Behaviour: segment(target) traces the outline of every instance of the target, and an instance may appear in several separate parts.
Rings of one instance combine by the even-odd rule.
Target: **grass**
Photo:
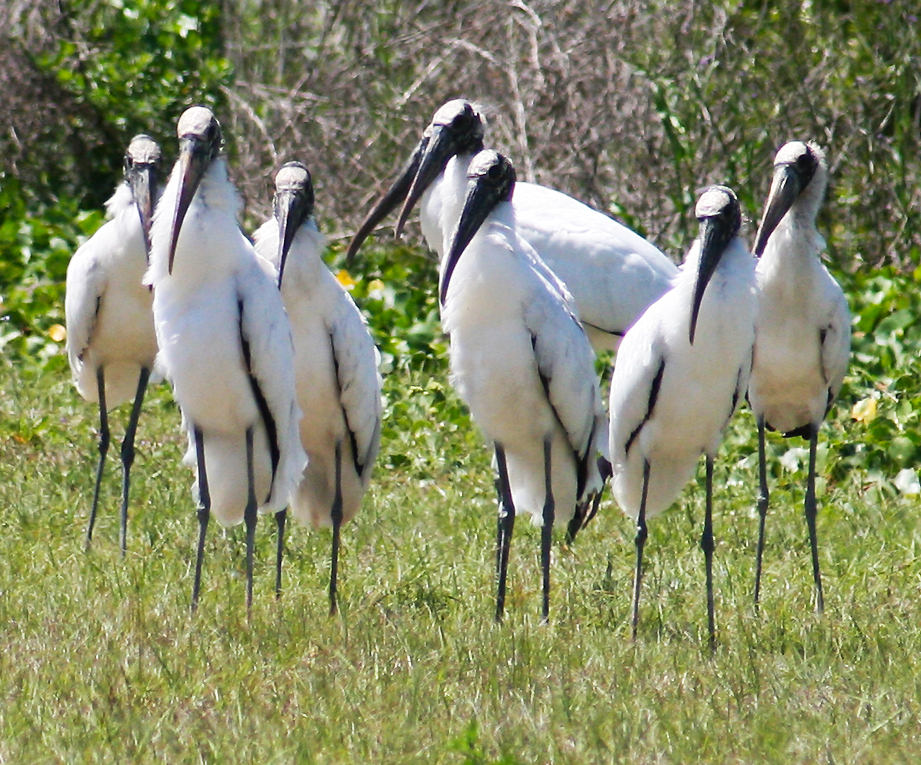
[[[507,621],[493,623],[494,501],[488,451],[468,422],[456,418],[443,430],[421,411],[434,406],[423,379],[390,378],[390,417],[419,417],[414,428],[391,422],[373,487],[360,517],[344,529],[339,618],[328,619],[326,594],[330,534],[289,525],[283,598],[272,597],[274,522],[262,518],[257,535],[256,594],[251,623],[245,620],[243,530],[209,530],[201,605],[195,617],[189,611],[196,526],[176,409],[164,385],[152,393],[141,423],[126,559],[118,555],[118,462],[111,457],[92,549],[84,550],[83,536],[93,476],[95,411],[77,397],[60,365],[43,375],[5,365],[0,370],[0,502],[0,763],[86,762],[431,763],[880,763],[913,761],[921,747],[921,556],[921,525],[915,499],[878,492],[856,471],[828,485],[818,518],[827,613],[814,615],[800,470],[775,470],[761,614],[750,605],[756,528],[752,416],[738,414],[718,465],[716,581],[719,646],[714,656],[707,649],[702,555],[698,547],[703,492],[693,483],[670,513],[651,521],[638,642],[628,641],[633,530],[608,496],[598,517],[570,550],[555,542],[551,624],[539,625],[539,534],[520,522],[513,545]],[[412,389],[424,403],[414,415],[406,398],[394,404],[399,387]],[[848,427],[843,408],[830,431]],[[119,439],[126,411],[114,415]],[[458,407],[450,393],[442,405]]]

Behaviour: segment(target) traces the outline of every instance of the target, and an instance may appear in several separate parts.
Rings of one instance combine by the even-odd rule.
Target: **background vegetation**
[[[915,4],[898,0],[785,4],[742,2],[358,2],[102,0],[14,0],[0,7],[0,83],[9,117],[0,139],[0,502],[0,761],[365,762],[905,762],[920,750],[918,660],[921,653],[921,522],[917,511],[921,353],[921,34]],[[773,495],[765,601],[759,618],[749,604],[755,525],[752,423],[747,411],[734,420],[722,454],[718,529],[720,650],[712,659],[704,652],[699,490],[692,486],[670,515],[653,525],[640,641],[627,643],[632,531],[610,499],[574,549],[555,549],[554,621],[537,627],[537,536],[523,525],[516,536],[510,618],[501,629],[490,623],[493,492],[488,453],[446,380],[446,346],[438,327],[434,269],[414,228],[402,245],[384,230],[356,265],[353,290],[380,343],[386,376],[383,450],[366,510],[345,535],[342,620],[325,619],[328,535],[292,530],[285,597],[276,605],[266,575],[252,624],[244,623],[241,535],[212,533],[202,608],[194,621],[186,613],[194,526],[176,410],[166,387],[153,394],[142,427],[128,558],[120,561],[115,542],[116,468],[94,549],[85,555],[80,541],[92,476],[94,411],[71,388],[62,352],[63,279],[72,250],[99,226],[130,135],[143,130],[160,139],[170,160],[176,117],[190,102],[210,103],[224,123],[233,174],[245,196],[248,231],[268,213],[270,180],[278,164],[297,156],[315,176],[321,226],[333,239],[330,264],[441,102],[458,94],[482,101],[490,115],[490,140],[514,159],[520,176],[561,188],[631,224],[679,261],[692,236],[691,205],[698,187],[720,181],[735,187],[751,220],[759,214],[775,149],[790,137],[813,137],[828,148],[833,178],[822,218],[832,270],[846,288],[854,315],[852,369],[823,434],[821,535],[829,613],[814,618],[801,507],[805,452],[799,444],[771,440]],[[269,566],[271,537],[260,534],[260,565]]]

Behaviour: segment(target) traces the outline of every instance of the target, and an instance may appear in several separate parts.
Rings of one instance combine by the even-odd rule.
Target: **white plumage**
[[[756,268],[760,294],[753,370],[748,396],[759,427],[760,486],[759,507],[760,518],[754,602],[759,601],[765,520],[769,498],[765,466],[764,428],[775,429],[789,436],[800,435],[811,441],[805,508],[812,552],[817,610],[823,611],[823,597],[816,538],[815,459],[818,429],[842,385],[848,363],[850,344],[850,315],[842,290],[819,259],[826,244],[815,227],[816,215],[824,197],[828,172],[823,151],[816,144],[793,141],[783,146],[775,157],[773,182],[756,239],[755,254],[761,257]]]
[[[579,317],[596,350],[615,350],[624,332],[647,307],[667,290],[678,272],[675,264],[652,244],[622,224],[563,193],[537,184],[518,182],[511,204],[514,208],[518,235],[532,246],[544,263],[565,283],[574,300]],[[442,208],[456,208],[463,187],[456,180],[465,175],[472,157],[483,148],[484,123],[478,108],[462,98],[445,103],[434,116],[400,178],[376,205],[350,244],[349,253],[352,257],[371,230],[405,198],[397,231],[420,196],[422,231],[430,247],[443,257],[444,238],[452,233],[441,229]]]
[[[157,209],[152,230],[151,268],[145,280],[155,288],[154,313],[160,350],[158,361],[170,379],[190,438],[189,461],[197,463],[200,533],[193,606],[197,603],[204,537],[210,512],[225,526],[246,520],[248,549],[248,605],[252,589],[252,546],[257,508],[263,513],[283,510],[307,460],[299,441],[292,344],[289,325],[279,292],[236,222],[242,202],[227,175],[226,161],[220,156],[221,128],[209,110],[193,106],[181,116],[178,126],[181,153]]]
[[[100,415],[99,461],[92,505],[86,533],[88,544],[91,539],[98,505],[100,486],[109,440],[107,409],[135,398],[121,450],[123,474],[120,549],[125,554],[128,497],[136,427],[147,384],[154,366],[157,350],[152,307],[153,293],[141,283],[147,266],[147,241],[153,207],[156,198],[161,148],[147,135],[137,135],[131,141],[125,155],[125,178],[106,205],[109,219],[73,256],[67,270],[65,309],[67,332],[66,348],[75,386],[85,400],[99,403]]]
[[[363,317],[350,296],[320,259],[327,240],[318,230],[313,215],[313,191],[309,173],[301,163],[287,163],[276,176],[275,213],[254,235],[256,252],[270,264],[275,272],[281,269],[281,292],[291,325],[294,343],[297,401],[303,413],[299,436],[308,456],[308,464],[292,496],[291,509],[299,522],[334,527],[330,594],[331,614],[337,610],[336,579],[340,525],[352,519],[359,509],[370,480],[373,464],[379,449],[381,418],[381,387],[377,350]]]
[[[454,232],[442,263],[440,285],[443,327],[449,335],[453,383],[469,406],[474,419],[495,446],[499,474],[500,516],[497,564],[499,583],[496,617],[502,619],[508,549],[516,511],[530,512],[534,523],[542,526],[543,618],[548,618],[550,541],[553,523],[567,523],[571,538],[589,518],[591,500],[603,487],[596,457],[604,450],[606,421],[594,372],[592,349],[569,304],[564,288],[540,262],[531,248],[516,233],[515,209],[508,201],[514,187],[514,171],[504,156],[485,150],[471,160],[466,192],[452,195],[462,206],[445,207],[443,225]]]
[[[696,209],[702,233],[689,252],[687,261],[673,289],[651,306],[628,332],[618,352],[610,392],[610,451],[613,471],[612,486],[615,497],[626,514],[637,521],[637,565],[634,593],[633,631],[636,635],[643,544],[646,536],[646,520],[669,507],[692,476],[701,453],[707,457],[707,515],[703,545],[707,556],[710,636],[714,636],[711,575],[712,535],[710,524],[710,482],[713,462],[720,443],[722,431],[744,394],[750,373],[756,308],[754,260],[738,237],[741,216],[735,195],[726,187],[715,187],[702,194]]]

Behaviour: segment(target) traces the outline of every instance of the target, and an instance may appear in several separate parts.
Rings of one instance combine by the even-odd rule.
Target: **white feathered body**
[[[343,522],[349,521],[358,511],[369,483],[373,464],[379,450],[381,411],[381,381],[378,369],[378,353],[363,317],[350,296],[321,260],[325,240],[312,219],[298,230],[287,256],[281,294],[290,320],[294,344],[297,400],[303,415],[300,425],[300,438],[309,458],[291,501],[292,514],[302,522],[318,526],[330,526],[335,487],[335,446],[341,444],[341,478]],[[278,264],[278,223],[273,217],[255,233],[256,252],[275,269]]]
[[[847,367],[850,347],[850,314],[841,288],[820,261],[819,255],[824,248],[824,241],[811,222],[798,219],[793,208],[781,221],[771,236],[757,265],[757,275],[760,293],[753,369],[749,391],[750,403],[756,416],[763,416],[769,427],[786,433],[807,425],[818,426],[824,418],[828,406],[840,390]]]
[[[622,335],[648,306],[668,290],[679,271],[673,262],[652,244],[622,224],[561,192],[534,183],[518,182],[515,186],[511,203],[515,213],[516,231],[536,252],[545,265],[566,284],[587,334],[596,350],[616,350]],[[463,201],[456,198],[464,189],[463,181],[472,155],[462,154],[450,159],[443,173],[422,196],[420,211],[423,233],[430,247],[443,257],[444,240],[454,232],[441,230],[442,209],[458,207]]]
[[[650,518],[670,506],[693,475],[700,454],[716,455],[724,427],[745,393],[750,373],[757,300],[753,258],[737,238],[727,248],[705,291],[699,312],[694,344],[689,343],[689,327],[693,292],[700,252],[700,244],[696,241],[673,289],[652,305],[629,331],[619,349],[611,382],[610,403],[610,448],[613,471],[612,486],[617,502],[628,516],[637,518],[641,502],[644,459],[651,465],[645,515]],[[651,412],[649,406],[657,375],[658,391]]]
[[[82,397],[91,402],[98,402],[97,369],[104,366],[106,403],[109,408],[134,398],[141,366],[151,370],[158,351],[152,309],[153,294],[142,282],[147,265],[147,257],[140,217],[130,186],[123,182],[107,203],[108,221],[76,251],[68,266],[65,302],[67,333],[67,353],[75,385]]]
[[[237,226],[240,198],[227,177],[226,163],[220,158],[211,163],[188,210],[178,239],[172,275],[167,272],[169,239],[179,180],[174,170],[155,214],[152,230],[151,267],[146,279],[154,288],[154,314],[160,349],[158,362],[171,381],[191,440],[187,461],[194,463],[193,427],[203,432],[205,463],[213,513],[224,526],[242,522],[248,489],[245,435],[247,428],[253,428],[256,499],[262,513],[283,509],[306,461],[298,436],[299,413],[295,399],[293,351],[289,325],[277,288],[260,266],[251,245]],[[279,463],[273,479],[269,436],[247,367],[244,350],[248,350],[250,368],[274,425],[279,452]]]
[[[515,234],[513,209],[508,203],[501,203],[479,230],[456,265],[442,310],[442,325],[450,337],[452,379],[473,417],[489,439],[505,449],[515,510],[530,513],[536,525],[541,525],[545,498],[544,441],[551,439],[552,479],[556,524],[571,520],[577,502],[602,486],[594,455],[604,451],[606,421],[594,372],[592,349],[558,282],[547,280],[533,250]],[[582,494],[577,497],[577,456],[588,455],[588,478]]]

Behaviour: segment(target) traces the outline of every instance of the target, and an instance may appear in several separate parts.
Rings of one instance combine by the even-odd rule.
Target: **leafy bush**
[[[74,199],[62,200],[59,204],[43,206],[28,212],[15,180],[0,179],[0,207],[8,211],[0,222],[0,314],[0,346],[6,353],[41,364],[50,363],[57,368],[64,364],[62,357],[55,359],[61,338],[53,328],[64,323],[64,288],[63,279],[69,261],[81,238],[91,234],[103,223],[103,212],[80,212]]]

